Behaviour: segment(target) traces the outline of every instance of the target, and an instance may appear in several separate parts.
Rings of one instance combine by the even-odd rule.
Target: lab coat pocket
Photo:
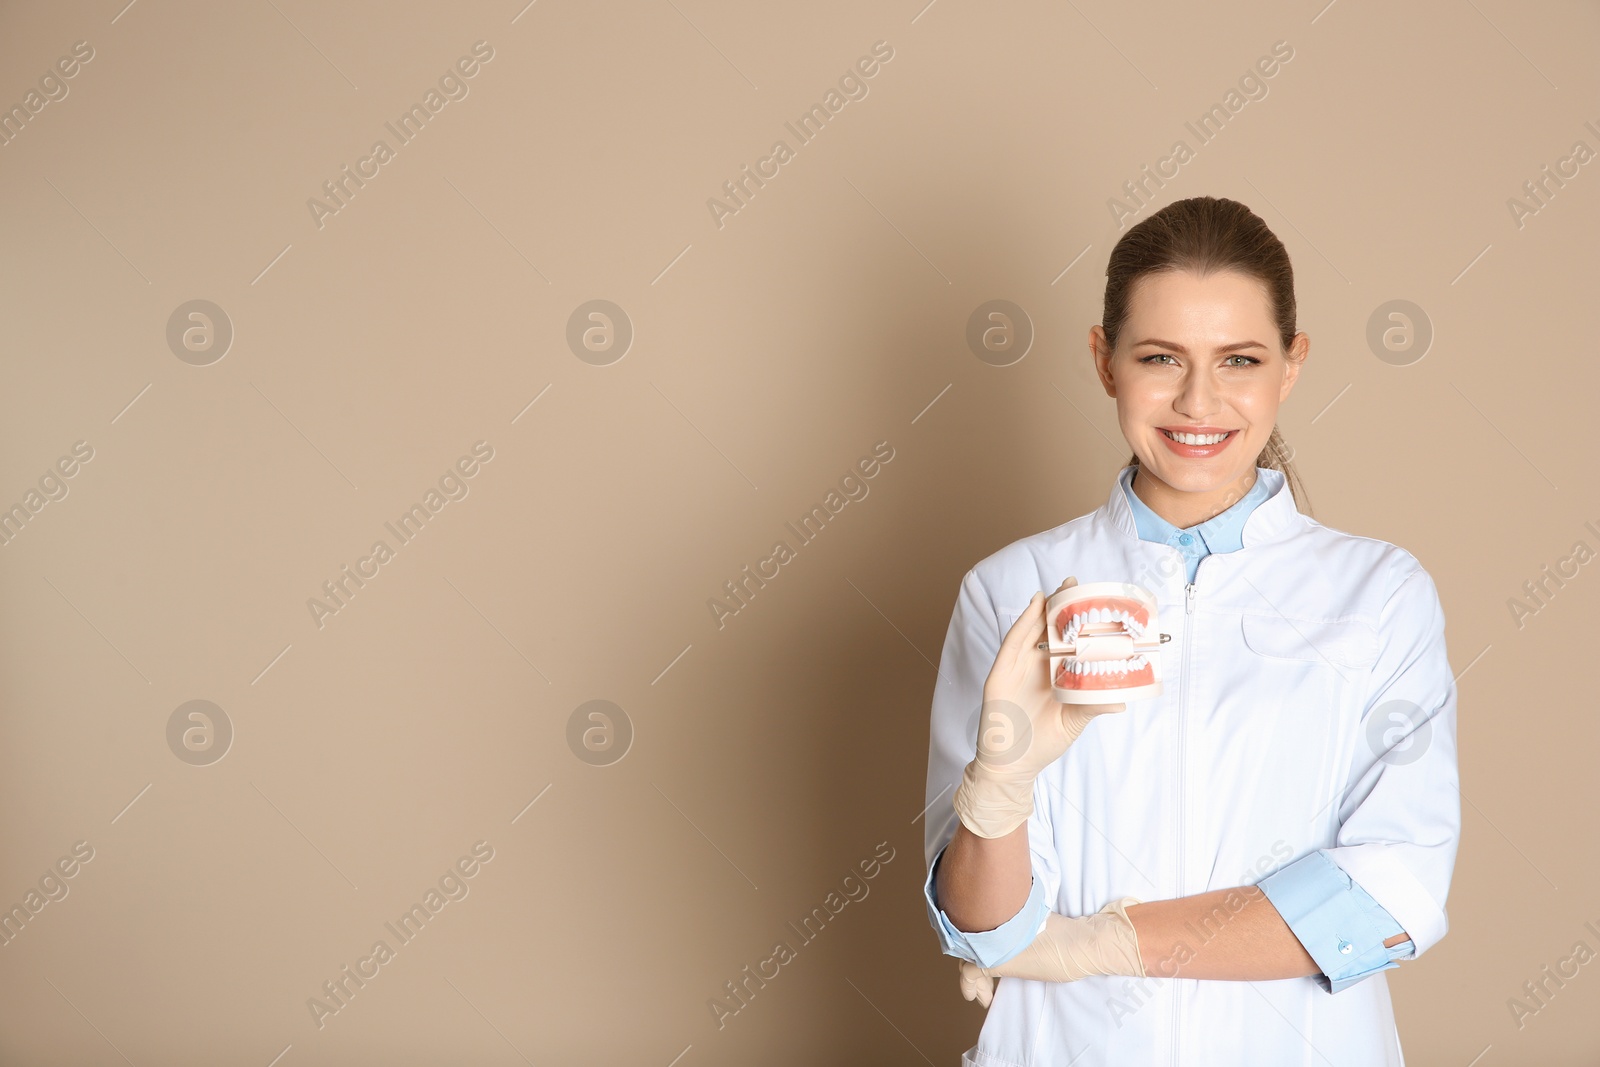
[[[1245,645],[1256,655],[1251,661],[1253,688],[1287,712],[1325,709],[1336,713],[1363,690],[1365,679],[1379,652],[1377,630],[1361,620],[1320,620],[1247,613],[1240,618]]]
[[[999,626],[999,634],[1002,641],[1019,618],[1027,609],[1027,604],[1021,607],[1013,608],[996,607],[996,614]]]

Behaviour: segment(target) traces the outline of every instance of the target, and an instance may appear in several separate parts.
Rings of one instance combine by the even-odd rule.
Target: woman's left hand
[[[1121,897],[1090,916],[1070,917],[1048,912],[1044,929],[1019,955],[988,969],[968,960],[960,960],[960,984],[964,999],[977,1000],[986,1008],[991,1004],[995,979],[1002,976],[1063,983],[1094,975],[1146,976],[1134,928],[1126,914],[1125,907],[1142,902],[1132,897]]]

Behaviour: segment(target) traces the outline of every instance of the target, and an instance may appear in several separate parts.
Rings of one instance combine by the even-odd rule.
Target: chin
[[[1176,457],[1161,457],[1158,463],[1150,463],[1141,455],[1141,467],[1175,490],[1186,492],[1204,493],[1222,489],[1236,483],[1249,469],[1231,461],[1227,465],[1201,460],[1187,460]]]
[[[1173,489],[1186,492],[1208,492],[1228,483],[1227,479],[1216,477],[1201,471],[1151,467],[1144,464],[1147,470]]]

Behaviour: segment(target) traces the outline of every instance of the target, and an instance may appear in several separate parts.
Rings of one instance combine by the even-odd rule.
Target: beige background
[[[1586,564],[1519,628],[1507,603],[1582,542],[1600,550],[1592,322],[1600,164],[1589,163],[1519,228],[1506,202],[1581,140],[1600,150],[1594,3],[1007,4],[467,3],[105,2],[8,4],[0,15],[0,104],[18,103],[78,40],[95,54],[0,152],[3,203],[0,506],[19,505],[78,440],[94,455],[1,551],[0,903],[19,903],[79,840],[94,854],[0,953],[0,1061],[9,1064],[954,1064],[981,1027],[922,911],[921,809],[933,671],[962,572],[1002,544],[1099,507],[1128,452],[1086,354],[1117,229],[1106,201],[1153,164],[1279,40],[1294,56],[1156,196],[1229,195],[1258,211],[1290,247],[1313,357],[1281,419],[1323,523],[1405,546],[1439,584],[1459,683],[1463,834],[1443,943],[1390,975],[1408,1065],[1585,1064],[1599,1058],[1600,963],[1586,966],[1519,1027],[1507,1002],[1600,928],[1592,662],[1599,578]],[[895,455],[822,533],[719,630],[707,605],[881,440]],[[306,606],[480,440],[494,459],[320,629]],[[480,39],[494,56],[337,214],[314,223],[306,202],[377,139]],[[480,840],[494,857],[320,1029],[307,1005]],[[708,1005],[883,842],[894,858],[745,1008],[719,1028]],[[1036,338],[1020,363],[988,366],[965,345],[967,316],[996,297],[1024,307]],[[595,367],[567,348],[567,318],[592,298],[619,304],[636,333],[623,359]],[[1368,317],[1395,298],[1421,306],[1435,334],[1424,359],[1395,366],[1367,346]],[[197,367],[168,348],[168,317],[195,298],[220,305],[235,333],[223,358]],[[168,746],[168,720],[191,699],[217,704],[234,732],[223,759],[194,766]],[[633,734],[622,760],[594,767],[568,746],[568,720],[597,698],[619,706]],[[894,54],[809,145],[785,130],[880,40]],[[706,202],[782,138],[795,156],[720,229]]]

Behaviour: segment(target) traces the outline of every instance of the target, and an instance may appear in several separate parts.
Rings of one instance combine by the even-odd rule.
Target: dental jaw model
[[[1157,602],[1152,594],[1138,585],[1120,582],[1101,582],[1071,586],[1046,599],[1047,647],[1054,695],[1061,703],[1078,704],[1120,703],[1159,695],[1162,690],[1159,669],[1159,649],[1171,636],[1157,632]]]

